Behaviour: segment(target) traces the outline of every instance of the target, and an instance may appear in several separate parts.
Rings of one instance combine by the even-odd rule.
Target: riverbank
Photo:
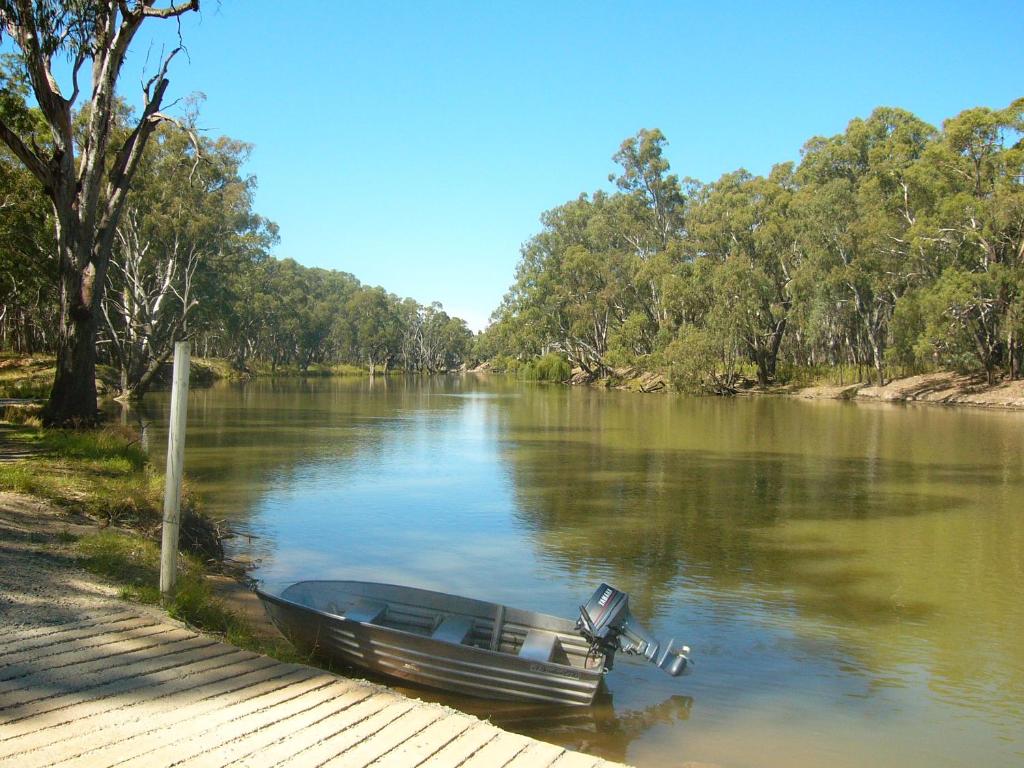
[[[861,383],[846,385],[824,385],[796,388],[791,390],[781,389],[777,393],[807,399],[827,399],[895,403],[923,403],[1017,410],[1024,410],[1024,380],[1004,381],[989,386],[983,377],[949,372],[936,372],[894,380],[883,386]]]
[[[30,423],[0,422],[0,514],[0,534],[12,543],[7,549],[28,561],[16,565],[9,557],[0,562],[0,584],[19,591],[36,588],[61,593],[66,586],[61,577],[40,579],[37,566],[69,567],[70,571],[88,571],[115,590],[116,596],[136,606],[159,606],[159,540],[163,483],[130,431],[112,428],[81,432],[43,429]],[[201,512],[188,488],[183,495],[179,590],[164,607],[171,616],[248,649],[288,659],[295,655],[288,644],[253,609],[254,597],[231,575],[234,571],[224,559],[220,526]],[[18,542],[42,547],[18,550]],[[0,609],[12,602],[0,597]],[[47,598],[60,602],[58,594]]]
[[[264,363],[254,364],[240,371],[224,359],[193,357],[190,361],[190,387],[205,387],[219,381],[243,381],[254,378],[272,376],[332,377],[337,376],[369,376],[368,369],[348,364],[326,365],[314,364],[303,370],[295,365],[272,366]],[[51,355],[12,355],[0,358],[0,399],[46,398],[52,386],[55,373],[55,358]],[[96,372],[97,393],[101,396],[113,396],[118,392],[119,373],[110,366],[98,365]],[[151,391],[170,389],[172,365],[169,361],[163,367],[151,386]]]
[[[1024,380],[997,382],[990,387],[983,376],[942,371],[892,380],[883,386],[862,382],[838,385],[826,383],[807,386],[786,385],[759,389],[753,382],[736,390],[737,396],[761,396],[765,395],[786,396],[812,400],[843,400],[867,402],[904,403],[924,403],[1015,410],[1024,410]],[[670,392],[667,377],[655,372],[639,372],[629,369],[616,372],[612,378],[591,382],[579,376],[569,381],[573,384],[589,383],[622,390],[646,393],[659,393]]]

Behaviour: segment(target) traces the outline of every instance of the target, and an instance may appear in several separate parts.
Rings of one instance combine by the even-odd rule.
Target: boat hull
[[[593,669],[520,657],[510,653],[448,642],[414,633],[344,617],[287,599],[287,589],[283,597],[259,592],[270,617],[287,638],[301,650],[321,657],[414,683],[477,697],[565,705],[590,705],[595,697],[603,676],[603,658]],[[517,612],[520,623],[525,613],[541,624],[564,629],[565,620],[540,614]],[[453,599],[477,605],[491,605],[459,598]],[[417,590],[425,594],[444,596]]]

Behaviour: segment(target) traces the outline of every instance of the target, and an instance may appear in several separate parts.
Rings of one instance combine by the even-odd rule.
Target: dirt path
[[[60,541],[63,534],[80,535],[96,530],[96,524],[84,518],[62,514],[43,502],[13,494],[0,492],[0,624],[4,632],[23,624],[58,624],[79,619],[92,613],[109,610],[111,602],[117,600],[115,588],[98,582],[92,575],[78,567]]]

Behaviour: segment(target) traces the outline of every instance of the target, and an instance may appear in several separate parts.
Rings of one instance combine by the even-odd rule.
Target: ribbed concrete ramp
[[[249,653],[195,633],[158,616],[119,611],[93,614],[71,623],[0,626],[0,768],[126,766],[297,766],[338,766],[508,768],[605,768],[614,764],[510,733],[442,706],[412,700],[381,687]]]

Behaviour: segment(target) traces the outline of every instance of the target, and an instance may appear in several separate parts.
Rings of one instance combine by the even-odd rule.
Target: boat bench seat
[[[552,661],[560,647],[561,643],[557,635],[551,632],[535,629],[529,629],[521,646],[518,655],[523,658],[534,661],[545,662]]]
[[[436,639],[462,645],[473,629],[473,622],[471,618],[463,616],[453,615],[445,617],[441,622],[434,630],[431,635],[432,639]]]
[[[340,615],[349,620],[359,622],[374,623],[380,620],[388,609],[386,604],[370,600],[358,600],[341,611]]]

